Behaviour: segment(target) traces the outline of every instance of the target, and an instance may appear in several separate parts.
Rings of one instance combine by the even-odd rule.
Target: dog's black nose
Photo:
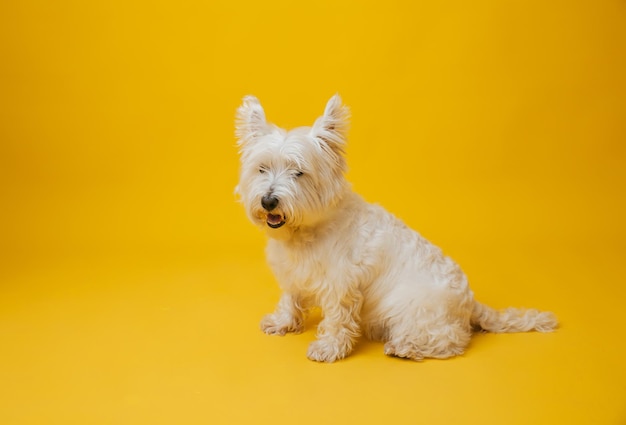
[[[272,211],[277,206],[279,202],[278,198],[270,194],[267,194],[262,197],[261,202],[263,208],[268,211]]]

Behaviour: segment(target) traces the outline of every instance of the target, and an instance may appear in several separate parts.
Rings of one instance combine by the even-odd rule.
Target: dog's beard
[[[264,209],[253,206],[250,210],[250,217],[253,218],[253,222],[254,222],[261,227],[272,229],[277,229],[289,224],[294,220],[290,220],[288,215],[280,209],[275,209],[269,212]]]

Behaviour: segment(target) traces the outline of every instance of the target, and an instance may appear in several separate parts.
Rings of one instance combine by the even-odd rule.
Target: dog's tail
[[[542,312],[535,309],[525,309],[509,308],[499,311],[475,301],[471,317],[471,324],[476,328],[491,332],[500,333],[525,332],[534,330],[542,332],[549,332],[555,330],[559,324],[556,317],[552,312]]]

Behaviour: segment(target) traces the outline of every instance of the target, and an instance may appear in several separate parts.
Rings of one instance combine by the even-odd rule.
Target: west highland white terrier
[[[240,180],[237,189],[250,220],[267,231],[269,238],[266,253],[269,264],[283,292],[275,311],[261,319],[261,330],[273,335],[302,332],[305,314],[312,308],[321,307],[322,319],[317,328],[317,339],[309,345],[308,359],[331,363],[350,354],[361,333],[373,340],[385,342],[384,351],[387,355],[420,360],[426,357],[445,358],[462,354],[469,342],[474,329],[494,332],[553,331],[558,324],[553,313],[511,308],[497,311],[476,301],[459,266],[439,249],[380,206],[368,203],[353,191],[344,176],[346,169],[345,152],[349,110],[337,94],[328,101],[323,115],[310,127],[302,127],[287,131],[267,122],[263,108],[254,96],[246,96],[237,111],[236,132],[241,158]]]

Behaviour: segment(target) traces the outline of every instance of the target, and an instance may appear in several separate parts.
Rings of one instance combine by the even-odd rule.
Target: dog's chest
[[[285,290],[290,290],[310,292],[317,292],[321,286],[341,284],[342,281],[351,280],[350,276],[357,274],[358,270],[354,263],[355,251],[344,245],[339,247],[336,242],[328,241],[317,241],[313,243],[291,244],[286,244],[270,241],[267,250],[268,261],[281,286]]]

